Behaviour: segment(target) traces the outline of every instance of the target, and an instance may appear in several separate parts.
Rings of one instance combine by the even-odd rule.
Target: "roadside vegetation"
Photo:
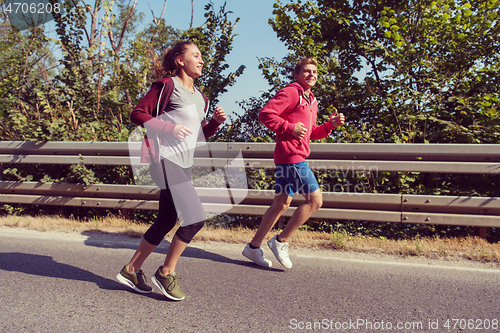
[[[437,143],[500,144],[500,0],[431,0],[301,1],[276,1],[269,23],[290,53],[282,59],[260,58],[259,70],[270,85],[268,91],[239,102],[245,112],[226,122],[213,140],[228,142],[274,142],[274,136],[258,121],[258,112],[270,97],[292,80],[292,67],[303,56],[316,56],[320,76],[314,90],[319,106],[319,122],[323,122],[335,111],[345,113],[347,123],[321,142],[337,143]],[[11,26],[4,2],[0,14],[0,93],[0,141],[126,141],[135,127],[129,120],[128,114],[148,90],[153,79],[149,53],[152,49],[158,54],[178,40],[191,40],[198,44],[205,57],[205,70],[197,85],[212,100],[210,113],[220,97],[244,75],[245,65],[230,67],[225,58],[232,52],[239,15],[206,0],[204,24],[180,30],[169,25],[168,16],[155,11],[153,22],[143,22],[144,15],[136,10],[137,1],[122,0],[87,3],[77,0],[67,7],[64,14],[55,16],[55,31],[49,31],[43,26],[18,31]],[[297,235],[293,244],[315,248],[449,259],[462,258],[498,263],[500,228],[488,228],[487,241],[475,237],[473,228],[443,226],[327,220],[309,222]],[[399,172],[341,173],[316,174],[321,184],[357,184],[368,193],[500,197],[499,175],[469,175]],[[60,228],[96,230],[140,235],[155,217],[155,212],[137,210],[128,212],[90,208],[2,204],[0,210],[3,225],[43,229]],[[82,165],[49,165],[3,164],[2,180],[94,184],[136,184],[130,167],[89,166]],[[257,217],[241,216],[226,224],[214,221],[198,235],[198,240],[246,242],[259,221]],[[273,170],[247,170],[248,188],[271,189],[275,182]],[[59,216],[67,218],[48,218],[38,216]]]
[[[395,240],[384,237],[350,236],[343,232],[334,232],[330,233],[301,229],[292,237],[291,244],[292,248],[307,248],[320,251],[339,251],[389,255],[401,257],[418,257],[450,261],[468,260],[492,264],[500,267],[500,243],[493,244],[483,239],[473,236],[450,238],[428,237],[418,237]],[[41,231],[84,232],[91,232],[122,235],[135,238],[140,238],[150,225],[135,222],[118,217],[110,217],[81,220],[47,216],[5,216],[0,218],[0,227],[7,227],[24,228]],[[211,242],[221,242],[243,244],[249,242],[255,233],[253,229],[243,226],[227,228],[222,228],[211,225],[205,227],[195,236],[194,241]],[[167,239],[171,239],[176,230],[176,227],[167,235]],[[273,237],[277,230],[268,235],[266,239]]]

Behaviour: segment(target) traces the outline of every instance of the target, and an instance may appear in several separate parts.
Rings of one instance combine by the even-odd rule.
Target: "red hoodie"
[[[304,95],[304,90],[299,83],[295,82],[280,90],[263,108],[259,114],[259,119],[267,128],[276,133],[276,146],[274,152],[274,160],[275,164],[285,164],[302,162],[310,155],[309,140],[318,140],[324,138],[330,134],[335,127],[328,121],[318,127],[316,124],[318,105],[314,95],[310,92],[309,97],[310,103]],[[307,130],[306,134],[301,140],[292,135],[296,123],[302,122]]]

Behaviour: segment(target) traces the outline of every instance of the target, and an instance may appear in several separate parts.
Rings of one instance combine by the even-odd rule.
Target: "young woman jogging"
[[[118,281],[141,293],[148,293],[152,291],[141,268],[147,258],[175,225],[178,219],[178,211],[183,221],[173,237],[164,262],[150,279],[168,299],[181,300],[185,297],[178,284],[178,277],[175,272],[177,263],[181,255],[194,236],[205,224],[205,213],[200,199],[191,182],[191,171],[196,143],[212,136],[226,119],[225,111],[218,106],[209,122],[205,118],[209,105],[208,100],[194,85],[194,80],[202,74],[204,61],[197,45],[191,42],[179,42],[166,51],[160,64],[157,58],[152,59],[158,80],[153,83],[151,89],[131,113],[130,118],[133,123],[145,127],[148,133],[148,139],[156,143],[150,158],[151,177],[161,189],[157,219],[144,235],[134,255],[117,276]]]

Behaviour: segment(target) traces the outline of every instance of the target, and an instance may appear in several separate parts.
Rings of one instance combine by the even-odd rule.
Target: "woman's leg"
[[[191,168],[185,169],[167,160],[162,160],[162,169],[156,168],[154,180],[158,184],[163,179],[167,179],[166,188],[160,192],[160,206],[157,220],[148,230],[145,234],[137,251],[129,265],[137,269],[144,261],[170,230],[174,227],[178,217],[177,212],[179,212],[184,221],[174,236],[168,250],[164,265],[161,271],[165,275],[175,271],[176,264],[182,253],[195,234],[203,227],[205,215],[201,201],[191,181]],[[161,173],[161,177],[157,176]]]
[[[174,227],[177,221],[177,214],[170,190],[165,179],[167,179],[167,175],[165,171],[163,161],[159,164],[150,166],[151,176],[161,191],[160,193],[158,214],[154,223],[146,232],[142,238],[140,244],[129,263],[126,265],[129,272],[138,272],[141,268],[144,262],[148,257],[156,248],[164,238],[167,233]]]
[[[130,273],[137,272],[140,270],[144,262],[147,258],[154,250],[157,246],[149,243],[143,237],[136,251],[130,261],[127,265],[127,269]]]
[[[146,232],[142,238],[140,244],[129,263],[127,265],[128,272],[138,272],[141,268],[144,262],[148,257],[156,248],[164,238],[167,233],[174,227],[177,220],[177,213],[173,204],[169,190],[167,189],[161,191],[160,195],[158,215],[155,222]]]
[[[175,272],[176,264],[183,252],[187,248],[188,243],[181,241],[175,234],[170,245],[163,265],[160,270],[163,275],[167,275],[171,273]]]
[[[176,265],[183,252],[194,236],[203,226],[205,222],[205,213],[200,199],[191,182],[191,169],[182,169],[175,165],[168,167],[168,161],[166,164],[168,169],[167,174],[169,187],[175,207],[178,211],[183,220],[181,225],[174,236],[168,250],[164,263],[152,277],[153,281],[166,297],[173,300],[181,300],[185,297],[177,282]]]

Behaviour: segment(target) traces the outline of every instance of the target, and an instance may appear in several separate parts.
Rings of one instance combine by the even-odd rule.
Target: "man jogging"
[[[294,68],[294,77],[296,81],[278,92],[263,108],[259,114],[259,119],[267,128],[276,133],[276,145],[274,153],[274,161],[276,165],[276,180],[274,201],[263,217],[260,225],[251,242],[247,244],[242,254],[259,266],[271,267],[272,262],[264,257],[261,245],[266,235],[289,206],[295,193],[298,192],[304,196],[305,202],[297,208],[282,232],[268,241],[268,245],[280,263],[287,268],[293,267],[288,252],[288,241],[292,234],[316,212],[322,205],[322,195],[317,181],[305,160],[310,154],[310,140],[319,140],[329,135],[333,129],[344,124],[345,118],[343,114],[333,113],[328,121],[320,126],[316,125],[318,106],[311,89],[316,84],[317,78],[317,61],[313,58],[307,57],[300,60]]]

